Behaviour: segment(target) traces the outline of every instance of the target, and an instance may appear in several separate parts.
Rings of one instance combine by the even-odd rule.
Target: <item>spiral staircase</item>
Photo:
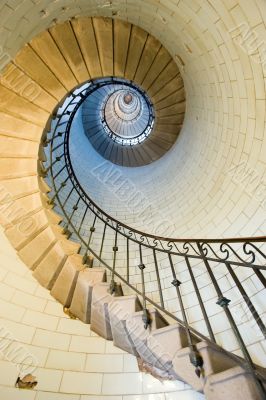
[[[80,18],[51,28],[27,44],[7,67],[1,79],[0,92],[1,131],[0,160],[2,224],[9,240],[22,260],[32,271],[34,276],[62,305],[68,315],[90,325],[93,331],[138,358],[140,368],[161,379],[182,380],[205,394],[207,400],[238,399],[244,391],[246,399],[265,399],[266,373],[264,368],[254,364],[230,311],[229,301],[222,292],[213,272],[212,263],[222,264],[228,271],[264,337],[266,333],[261,316],[245,292],[238,275],[238,269],[247,268],[265,287],[265,238],[251,238],[220,240],[177,240],[152,236],[132,229],[108,215],[96,205],[80,184],[72,165],[69,144],[71,137],[71,126],[76,111],[82,106],[84,126],[89,140],[100,154],[115,163],[126,166],[137,166],[149,163],[163,156],[175,142],[181,129],[185,110],[185,96],[183,82],[176,64],[167,51],[156,39],[141,29],[125,22],[103,18]],[[117,77],[126,81],[119,84],[119,90],[124,90],[124,84],[135,85],[146,91],[154,110],[154,128],[145,141],[129,148],[115,141],[104,131],[95,142],[93,129],[99,130],[100,122],[92,119],[89,113],[94,102],[94,117],[100,110],[100,103],[95,100],[103,95],[109,98],[115,92],[104,87],[106,78]],[[210,277],[212,286],[217,294],[217,303],[225,313],[242,351],[242,356],[235,355],[218,345],[193,270],[193,259],[203,264]],[[179,269],[175,268],[176,258],[181,258],[193,287],[207,328],[207,336],[189,325],[183,301],[182,285],[179,279]],[[164,273],[172,285],[179,305],[179,315],[166,306],[158,262],[161,256],[168,259],[168,268]],[[37,94],[15,92],[12,82],[25,79],[33,83]],[[158,288],[158,298],[149,296],[147,277],[153,276]],[[124,249],[122,267],[117,264],[117,255],[120,248]],[[131,254],[137,255],[137,266],[130,265]],[[150,255],[154,258],[148,269],[144,260]],[[112,263],[106,261],[105,252],[112,252]],[[104,247],[108,230],[109,248]],[[133,272],[139,276],[134,283]]]

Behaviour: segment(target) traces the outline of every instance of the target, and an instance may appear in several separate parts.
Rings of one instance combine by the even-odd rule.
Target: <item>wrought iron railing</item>
[[[155,118],[153,105],[150,99],[144,90],[143,91],[140,87],[133,83],[123,79],[114,79],[110,77],[109,84],[113,85],[113,81],[117,85],[124,85],[121,87],[133,89],[135,93],[139,96],[140,102],[140,109],[138,115],[143,112],[143,102],[147,111],[147,115],[144,116],[145,120],[145,127],[131,137],[125,137],[123,133],[113,132],[109,126],[107,121],[106,110],[107,103],[111,96],[115,93],[115,89],[111,93],[104,101],[101,108],[101,122],[104,129],[106,133],[114,142],[124,146],[125,144],[130,146],[139,144],[143,142],[152,132],[154,124]],[[130,124],[125,124],[125,128],[130,129]],[[120,117],[116,114],[116,118],[120,120]],[[137,119],[136,117],[133,121],[134,123]],[[114,110],[115,113],[115,107]]]
[[[221,239],[176,239],[151,235],[130,227],[109,215],[98,206],[80,184],[72,165],[69,144],[73,119],[81,104],[100,86],[105,84],[104,80],[95,83],[93,81],[73,91],[59,106],[51,118],[44,133],[42,144],[47,156],[46,160],[39,160],[40,175],[46,178],[51,188],[49,202],[63,217],[64,234],[81,244],[81,252],[85,266],[91,254],[103,267],[110,271],[110,292],[115,291],[117,279],[140,296],[143,302],[143,319],[146,329],[150,323],[147,303],[152,305],[179,323],[185,328],[190,349],[190,358],[199,376],[201,372],[202,360],[193,342],[193,335],[216,346],[219,336],[210,316],[205,297],[202,293],[204,286],[215,292],[215,297],[207,300],[221,307],[245,360],[243,364],[254,376],[263,392],[261,372],[255,366],[248,349],[248,345],[240,330],[240,324],[230,307],[235,298],[229,298],[220,280],[226,276],[231,283],[232,294],[236,296],[241,305],[246,307],[246,312],[253,327],[257,327],[260,338],[266,338],[266,329],[263,319],[263,313],[248,292],[241,272],[248,271],[248,276],[262,288],[266,288],[266,237],[256,237]],[[200,313],[202,329],[196,329],[190,321],[186,300],[189,296],[183,288],[190,286]],[[200,280],[203,276],[206,281],[203,286]],[[231,357],[238,359],[236,355],[230,353]],[[172,296],[169,300],[169,290]],[[151,281],[153,286],[150,290]]]

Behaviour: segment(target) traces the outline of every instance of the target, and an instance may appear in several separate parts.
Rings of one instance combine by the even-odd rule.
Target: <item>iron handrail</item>
[[[99,207],[95,203],[84,190],[79,182],[72,165],[69,150],[69,144],[72,122],[77,111],[80,106],[90,94],[107,83],[102,79],[101,82],[91,82],[89,86],[72,96],[71,101],[61,110],[54,128],[53,127],[49,140],[45,131],[43,144],[50,147],[50,158],[48,168],[42,170],[51,177],[53,189],[52,199],[58,204],[65,221],[65,232],[74,233],[85,250],[84,262],[89,251],[105,267],[112,272],[112,281],[114,285],[114,275],[142,297],[144,304],[150,303],[180,324],[186,329],[191,348],[191,361],[200,374],[201,362],[193,346],[192,339],[192,334],[215,345],[215,337],[190,262],[193,259],[201,260],[205,266],[218,296],[217,304],[223,308],[245,358],[245,367],[261,380],[262,377],[254,365],[234,319],[228,307],[230,302],[223,294],[211,267],[210,262],[220,263],[225,265],[237,288],[241,294],[261,332],[266,336],[266,328],[260,316],[251,300],[246,293],[232,266],[248,267],[252,269],[255,277],[266,287],[266,279],[260,270],[266,270],[265,260],[266,256],[254,243],[266,243],[266,236],[258,237],[219,239],[172,239],[148,234],[132,228],[110,216]],[[141,291],[130,282],[129,254],[127,257],[127,278],[123,277],[115,268],[117,245],[113,246],[114,256],[113,266],[111,266],[103,259],[102,254],[105,232],[107,226],[114,230],[117,244],[117,234],[122,235],[127,241],[127,253],[129,253],[129,244],[133,242],[139,245],[140,262],[143,290]],[[187,318],[180,288],[181,283],[177,278],[176,269],[171,257],[181,257],[185,260],[189,274],[195,290],[209,335],[208,338],[189,325]],[[156,257],[159,252],[168,254],[173,275],[173,284],[176,288],[179,301],[183,315],[183,321],[168,310],[165,304],[162,288],[160,284],[160,273]],[[144,271],[145,267],[142,260],[142,251],[144,247],[152,249],[154,256],[154,264],[161,304],[159,304],[146,294],[145,287]],[[92,227],[89,242],[79,233],[83,220],[78,230],[72,220],[80,200],[86,205],[84,217],[89,209],[94,215],[94,223]],[[100,253],[98,254],[90,243],[96,219],[105,224]],[[71,190],[63,203],[60,197],[62,182],[58,189],[57,181],[61,170],[67,170],[67,179]],[[62,144],[64,148],[63,167],[54,174],[54,169],[57,162],[62,163],[62,157],[58,157],[58,151]],[[76,201],[70,216],[66,210],[65,205],[72,195]],[[235,243],[241,245],[242,255],[238,255],[237,250],[231,246]],[[219,244],[220,257],[210,244]],[[68,116],[65,128],[61,130],[62,118]],[[235,360],[240,358],[235,355],[229,353]],[[69,112],[69,107],[75,105],[74,109]],[[260,264],[255,262],[258,258],[262,260]],[[249,261],[242,258],[249,256]],[[182,250],[177,246],[183,244]],[[57,132],[60,127],[60,136]],[[230,259],[231,255],[236,259]],[[148,318],[145,323],[149,324]],[[62,143],[57,142],[61,139]],[[222,259],[221,254],[225,255]]]

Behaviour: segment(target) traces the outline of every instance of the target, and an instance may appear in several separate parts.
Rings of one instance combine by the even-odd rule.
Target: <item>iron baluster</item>
[[[61,183],[59,188],[55,190],[55,192],[53,196],[48,200],[48,204],[53,205],[54,205],[54,201],[55,199],[59,194],[61,190],[65,187],[67,182],[69,178],[69,176]]]
[[[59,150],[57,149],[59,148],[64,145],[64,144],[63,140],[62,142],[53,148],[53,151]]]
[[[126,243],[127,243],[126,245],[127,261],[127,281],[129,284],[129,277],[130,279],[129,272],[130,272],[129,269],[129,239],[127,236]]]
[[[67,202],[71,196],[74,190],[74,187],[72,187],[72,188],[68,195],[64,201],[63,204],[63,206],[64,208]]]
[[[200,377],[203,373],[203,360],[194,343],[193,344],[192,335],[189,326],[182,298],[180,287],[181,283],[177,278],[172,258],[170,253],[168,253],[168,256],[170,264],[172,274],[173,278],[172,284],[176,289],[177,294],[181,310],[183,320],[186,332],[188,342],[188,346],[190,350],[190,352],[189,356],[191,364],[195,366],[195,372],[198,377]]]
[[[214,342],[215,338],[197,285],[198,281],[192,265],[192,259],[209,262],[227,263],[233,272],[234,265],[239,267],[252,269],[254,275],[266,288],[266,280],[262,270],[266,270],[265,257],[261,248],[254,245],[259,242],[265,245],[266,237],[218,239],[209,240],[197,239],[178,239],[159,237],[147,234],[131,228],[111,217],[97,206],[83,189],[72,167],[69,151],[69,138],[71,126],[76,110],[87,96],[87,91],[80,101],[78,96],[66,115],[70,115],[67,122],[57,121],[57,128],[51,128],[54,134],[52,139],[44,138],[51,151],[50,155],[49,180],[53,187],[53,194],[57,194],[56,202],[65,220],[82,245],[81,251],[86,251],[84,258],[88,257],[86,250],[90,249],[90,253],[99,260],[100,264],[110,271],[113,276],[126,284],[139,295],[143,297],[144,311],[144,321],[149,315],[145,305],[150,303],[182,325],[187,327],[191,333],[196,335],[207,342]],[[186,311],[184,307],[182,295],[183,291],[179,281],[173,281],[180,295],[179,300],[183,317],[183,321],[178,318],[165,308],[163,294],[160,289],[160,273],[157,260],[160,254],[169,254],[171,251],[171,258],[175,255],[185,258],[187,269],[201,308],[209,334],[210,340],[188,325]],[[116,232],[117,238],[126,238],[126,277],[120,275],[117,270],[117,255],[114,251],[113,265],[102,259],[106,228],[108,227]],[[145,281],[144,277],[145,267],[142,260],[142,253],[146,247],[151,249],[155,255],[154,261],[160,297],[160,301],[155,301],[146,295]],[[73,203],[80,197],[84,203],[85,211],[78,217],[81,219],[79,228],[75,227],[70,214],[72,208],[65,209],[63,201],[68,192],[63,190],[59,186],[61,182],[67,175],[70,180],[69,184],[73,186],[74,194],[70,193]],[[86,237],[82,228],[91,215],[104,223],[100,252],[98,246],[96,251],[90,241],[93,232],[91,231],[88,247],[88,236]],[[141,289],[130,282],[130,261],[129,257],[132,250],[131,244],[140,246],[140,259]],[[237,277],[232,277],[256,321],[265,335],[265,327],[255,307],[248,297],[241,283],[236,281]],[[56,166],[57,174],[53,176],[53,166],[56,162],[56,150],[60,148],[57,153],[61,152],[62,145],[64,145],[64,160]],[[218,296],[219,304],[227,314],[229,300],[222,296]],[[109,147],[102,143],[102,148],[107,154],[115,145],[116,138],[114,136]],[[88,93],[92,93],[97,83],[93,82]],[[104,82],[96,87],[104,87]],[[231,354],[232,357],[239,361],[237,357]],[[61,118],[65,112],[60,111]],[[199,242],[201,246],[201,252],[198,248]],[[233,244],[241,244],[240,248]],[[118,224],[123,228],[118,230]],[[259,376],[259,370],[254,372]],[[41,160],[45,166],[45,159]],[[235,320],[230,322],[231,327]]]
[[[99,258],[102,259],[102,255],[104,243],[106,231],[107,224],[105,222],[104,227],[102,238],[101,245],[100,249]]]
[[[67,166],[66,163],[56,174],[54,177],[54,180],[56,180],[56,179],[63,171]]]
[[[97,216],[95,215],[93,222],[93,224],[90,228],[90,233],[88,242],[86,246],[86,248],[82,261],[83,264],[86,264],[88,260],[88,252],[93,233],[94,233],[96,228],[95,229],[96,220]]]
[[[250,355],[245,344],[234,319],[229,308],[229,304],[231,300],[224,297],[222,292],[219,286],[212,270],[207,259],[205,257],[201,246],[199,242],[197,244],[208,273],[210,277],[217,294],[218,298],[216,304],[222,307],[225,312],[227,318],[233,331],[239,345],[242,353],[246,361],[246,367],[253,377],[259,391],[263,399],[266,393],[266,392],[261,381],[257,375],[255,367]]]
[[[254,269],[254,271],[257,276],[264,287],[266,288],[266,279],[262,273],[259,269]]]
[[[252,315],[257,324],[265,338],[266,338],[266,328],[256,309],[253,304],[239,280],[235,272],[229,263],[225,263],[226,266],[239,291],[240,292]]]
[[[209,320],[206,310],[201,297],[200,292],[193,273],[192,268],[190,264],[189,258],[186,255],[185,258],[186,263],[193,285],[199,303],[204,319],[210,338],[215,344],[216,342],[216,340],[211,326]]]
[[[87,214],[88,208],[87,204],[86,207],[82,217],[81,221],[77,230],[76,234],[79,239],[81,239],[81,244],[82,242],[82,241],[80,233],[82,227],[86,216]],[[80,254],[82,250],[82,245],[81,245],[78,250],[78,254]]]
[[[157,258],[156,254],[156,250],[154,249],[153,248],[153,253],[155,268],[157,280],[158,287],[160,299],[161,306],[164,308],[163,292],[162,291],[161,283],[159,271]]]
[[[69,230],[69,224],[71,224],[72,219],[75,213],[78,209],[78,206],[81,198],[79,197],[75,204],[72,208],[72,211],[70,216],[63,230],[63,234],[66,234],[69,239],[71,235],[71,232]]]
[[[88,208],[88,206],[86,206],[85,210],[80,223],[77,233],[78,232],[79,235],[80,233],[80,231],[83,225],[85,218],[87,214]]]
[[[145,284],[145,280],[144,273],[145,265],[143,264],[142,249],[141,245],[139,245],[140,264],[138,266],[141,272],[141,279],[142,289],[143,309],[143,314],[142,319],[144,323],[144,327],[146,330],[151,323],[151,321],[148,309],[147,308],[146,295]]]
[[[109,287],[110,294],[114,294],[116,291],[116,285],[115,278],[114,280],[115,275],[116,259],[118,250],[117,241],[118,235],[118,231],[116,228],[115,235],[115,240],[113,248],[113,258],[112,271],[111,276],[110,289]]]

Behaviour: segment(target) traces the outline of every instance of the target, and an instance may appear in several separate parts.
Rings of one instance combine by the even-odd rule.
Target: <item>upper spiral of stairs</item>
[[[7,208],[11,207],[2,223],[5,227],[7,236],[23,261],[34,271],[34,275],[44,286],[53,291],[54,297],[60,296],[63,306],[74,306],[75,289],[78,293],[80,287],[90,291],[90,286],[86,285],[88,274],[84,272],[83,256],[75,253],[80,252],[80,245],[67,239],[71,217],[82,208],[74,202],[70,204],[71,208],[64,225],[59,226],[63,218],[52,211],[53,204],[52,199],[60,188],[56,188],[49,197],[45,194],[52,190],[43,179],[48,170],[37,170],[37,166],[46,161],[43,149],[39,144],[50,141],[42,135],[50,116],[55,117],[53,110],[68,94],[73,88],[92,80],[109,77],[119,77],[127,80],[145,90],[152,102],[155,112],[154,132],[160,128],[164,134],[156,139],[149,148],[152,161],[163,154],[155,150],[159,147],[167,151],[175,140],[184,118],[184,91],[182,79],[176,66],[169,54],[155,39],[139,28],[122,21],[97,18],[81,18],[64,24],[55,26],[35,39],[23,49],[5,71],[1,85],[1,112],[3,117],[2,134],[5,138],[1,143],[1,177],[2,189],[8,192],[1,200]],[[168,258],[169,248],[166,243],[167,249],[161,252],[160,265],[164,267],[163,289],[172,310],[172,292],[170,288],[174,282],[178,288],[179,281],[168,279],[171,275]],[[23,97],[10,82],[21,76],[34,84],[38,91],[34,99],[31,93],[25,91]],[[224,370],[210,373],[209,386],[218,381],[223,385]],[[126,97],[122,97],[122,111],[132,102],[131,93],[126,93]],[[185,286],[189,270],[178,269],[182,277],[182,291]],[[265,279],[260,270],[261,266],[257,266],[255,279],[263,284]],[[187,342],[182,340],[181,349],[188,363]],[[157,304],[158,290],[153,294],[152,289],[147,289],[146,295],[151,291],[151,300]],[[112,250],[116,255],[117,247],[126,249],[126,237],[124,245],[113,246],[114,240],[110,241]],[[184,381],[193,383],[196,378],[195,373],[191,374],[188,364],[189,375]],[[143,165],[143,147],[137,158],[135,165]],[[163,325],[154,316],[155,328],[161,329]],[[237,379],[244,371],[237,369],[233,378]],[[227,299],[221,297],[220,306],[225,308]],[[240,277],[241,283],[246,279],[238,268],[237,273]],[[216,335],[219,336],[219,324],[214,322]],[[152,132],[142,144],[146,145],[152,138]],[[184,298],[188,302],[192,293],[188,287],[188,295]],[[87,227],[90,234],[94,221],[90,222]],[[117,269],[124,276],[124,264]],[[109,285],[104,284],[99,290],[108,289]],[[216,264],[220,265],[216,259],[209,261]],[[60,152],[54,162],[60,161]],[[198,255],[200,259],[206,260],[206,256]],[[194,272],[197,267],[196,263],[191,267]],[[181,358],[178,367],[184,365]],[[136,285],[140,285],[137,274]],[[141,236],[138,244],[143,245]],[[105,279],[102,275],[98,278],[101,281]],[[133,149],[141,149],[138,144]],[[156,268],[151,275],[156,276]],[[215,294],[212,303],[217,301]],[[243,288],[236,279],[242,292]],[[232,371],[230,362],[227,367]],[[226,392],[232,392],[230,386]],[[203,389],[208,393],[209,387]],[[114,157],[113,162],[119,163]],[[210,292],[209,284],[206,291]],[[101,241],[98,241],[100,251]],[[84,305],[79,303],[80,309]],[[184,268],[181,262],[179,267]]]

